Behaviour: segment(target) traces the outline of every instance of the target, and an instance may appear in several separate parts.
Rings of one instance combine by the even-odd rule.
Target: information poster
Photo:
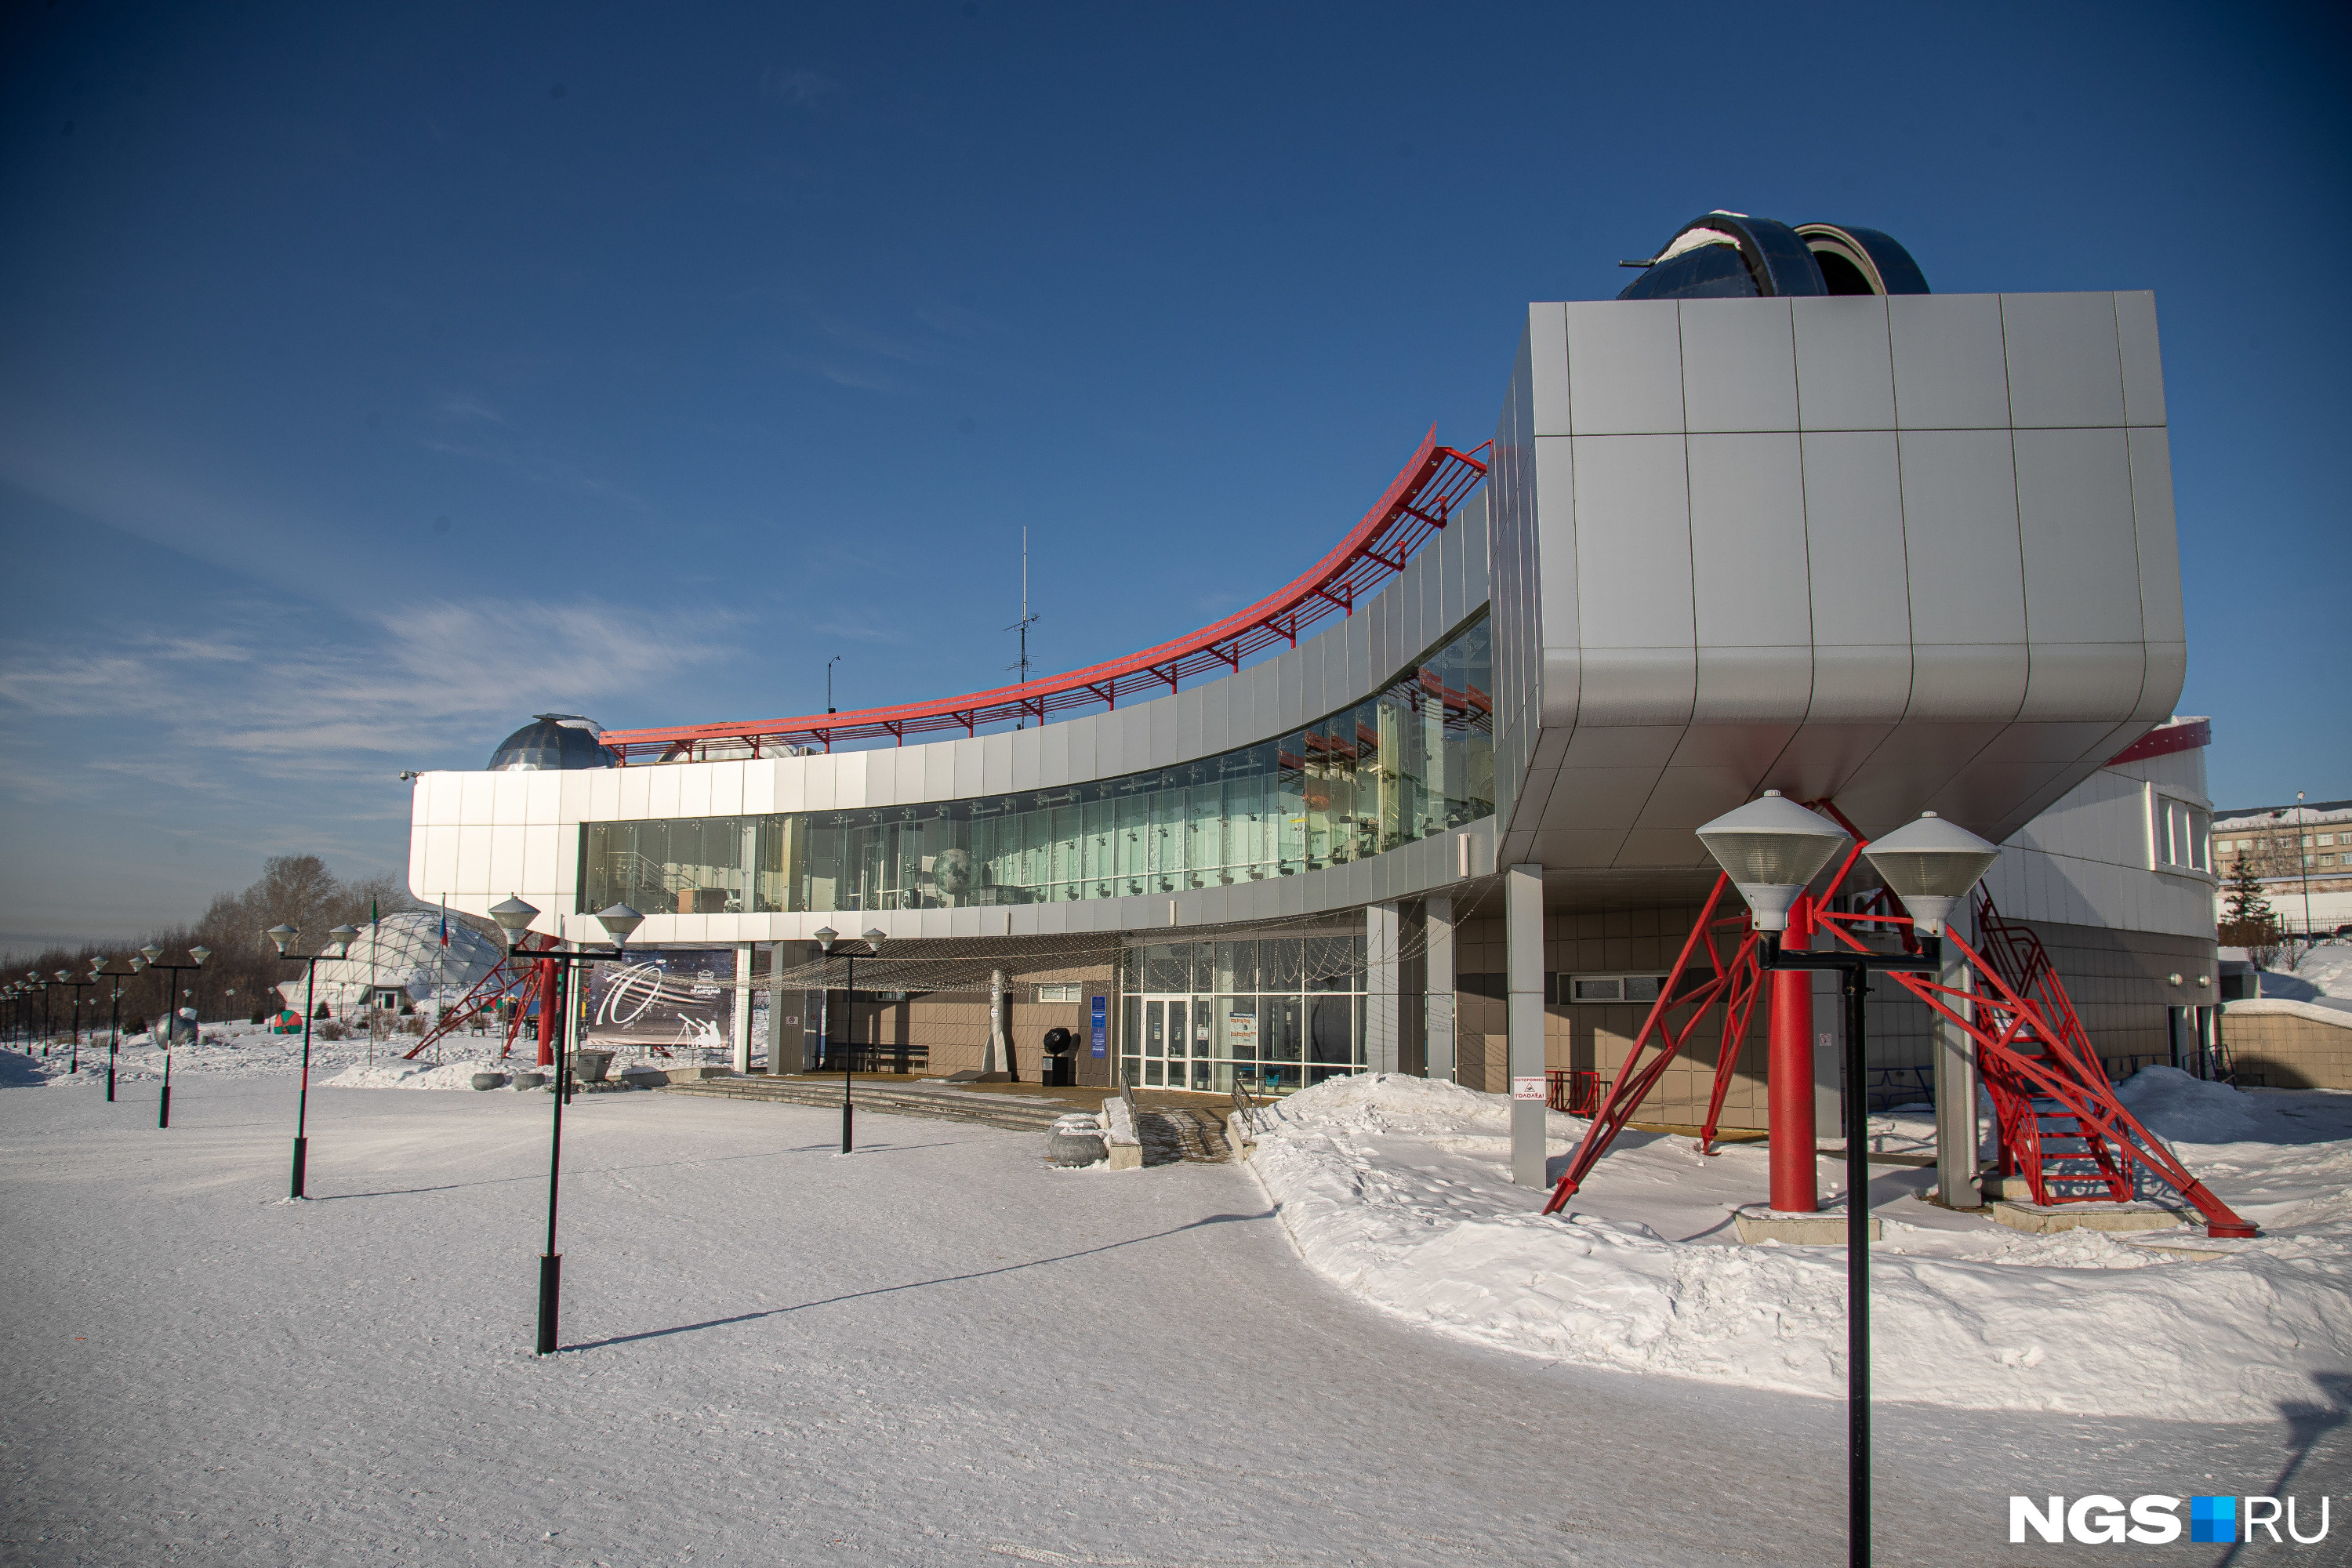
[[[587,1044],[635,1055],[727,1052],[730,1049],[735,952],[730,949],[667,950],[628,954],[623,962],[603,961],[591,965],[584,1031]]]

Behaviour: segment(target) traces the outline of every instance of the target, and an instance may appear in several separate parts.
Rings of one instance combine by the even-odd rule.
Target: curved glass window
[[[1373,697],[1285,736],[1177,766],[1082,784],[946,802],[753,816],[584,824],[581,910],[624,902],[646,913],[857,910],[993,906],[1171,893],[1299,874],[1370,857],[1493,815],[1491,642],[1484,613]]]

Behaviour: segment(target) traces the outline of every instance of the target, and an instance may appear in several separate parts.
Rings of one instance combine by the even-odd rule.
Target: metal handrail
[[[714,742],[760,755],[762,746],[814,745],[829,752],[834,739],[890,739],[902,744],[909,734],[955,731],[971,736],[981,725],[1021,720],[1043,724],[1050,714],[1098,706],[1115,709],[1121,695],[1173,693],[1183,679],[1238,671],[1244,658],[1285,642],[1294,648],[1303,629],[1333,614],[1348,616],[1389,577],[1404,572],[1408,560],[1486,476],[1491,443],[1468,452],[1435,444],[1433,427],[1372,510],[1321,562],[1276,593],[1198,631],[1121,658],[1038,680],[927,702],[759,721],[735,721],[603,732],[598,739],[624,761],[698,761]],[[1466,700],[1491,706],[1490,693],[1472,692]]]

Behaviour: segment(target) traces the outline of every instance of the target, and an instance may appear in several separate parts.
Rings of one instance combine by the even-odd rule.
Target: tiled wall
[[[2166,1054],[2170,1051],[2168,1010],[2171,1006],[2209,1005],[2219,1000],[2216,943],[2210,933],[2201,938],[2042,921],[2019,921],[2035,931],[2049,952],[2087,1033],[2102,1058]],[[2214,984],[2200,987],[2195,981],[2200,974],[2212,978]],[[2168,979],[2179,973],[2183,983],[2176,987]]]
[[[2222,1036],[2240,1082],[2257,1082],[2267,1088],[2352,1089],[2352,1018],[2340,1025],[2281,1013],[2243,1012],[2234,1005],[2223,1011]]]
[[[929,1052],[926,1072],[935,1075],[983,1068],[988,1036],[988,992],[982,988],[931,993],[901,1003],[859,1001],[850,1037],[861,1044],[919,1046]],[[1043,1036],[1055,1026],[1070,1029],[1080,1040],[1076,1081],[1083,1086],[1115,1082],[1116,1054],[1097,1060],[1087,1053],[1087,1003],[1041,1003],[1026,1000],[1036,984],[1076,983],[1084,995],[1100,993],[1112,998],[1112,1035],[1108,1052],[1116,1053],[1118,1005],[1111,964],[1104,963],[1007,973],[1007,986],[1014,998],[1008,1009],[1016,1074],[1022,1081],[1037,1082]],[[841,1006],[841,993],[834,993],[834,1006]]]

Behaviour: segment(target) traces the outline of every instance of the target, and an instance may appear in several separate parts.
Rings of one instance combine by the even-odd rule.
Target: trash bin
[[[609,1050],[582,1048],[572,1052],[572,1075],[577,1083],[596,1084],[604,1082],[616,1054]]]
[[[1076,1037],[1068,1028],[1056,1026],[1046,1031],[1043,1038],[1040,1079],[1043,1087],[1070,1087],[1074,1080]]]

